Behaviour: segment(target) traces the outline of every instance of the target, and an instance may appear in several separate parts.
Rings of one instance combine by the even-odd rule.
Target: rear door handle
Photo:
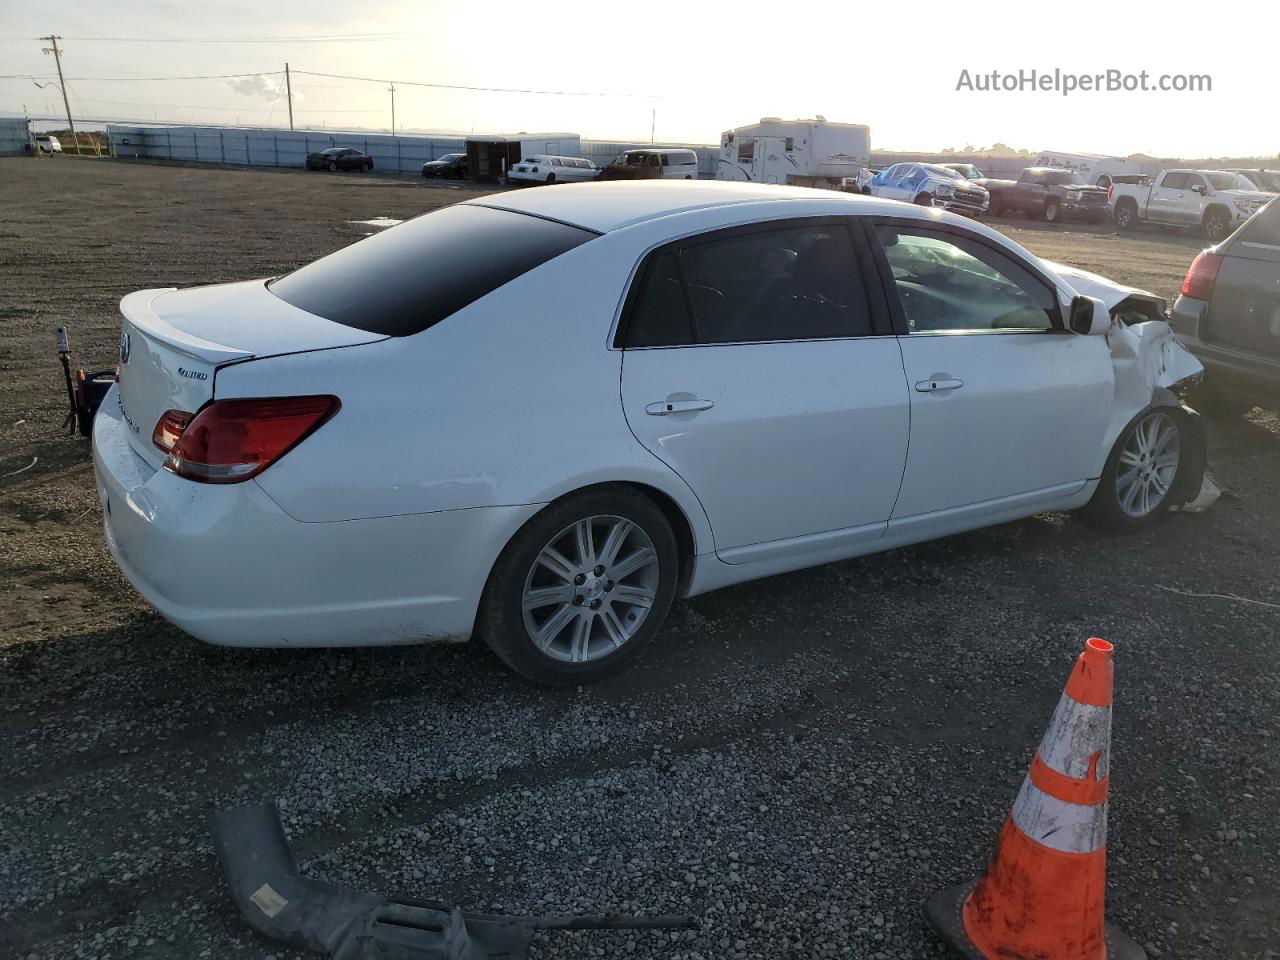
[[[677,413],[701,411],[714,407],[713,401],[705,399],[689,399],[687,400],[670,400],[651,403],[646,406],[645,411],[648,415],[663,416]]]
[[[956,378],[931,378],[931,379],[919,381],[914,385],[917,392],[931,392],[955,390],[963,386],[963,381]]]

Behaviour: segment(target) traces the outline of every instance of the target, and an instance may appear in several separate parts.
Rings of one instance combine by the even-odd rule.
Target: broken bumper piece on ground
[[[211,817],[215,847],[231,888],[234,901],[251,926],[264,935],[297,947],[331,955],[339,960],[525,960],[534,930],[593,930],[659,928],[690,928],[696,925],[691,917],[510,917],[474,914],[441,903],[385,897],[353,891],[299,875],[274,802],[215,811]]]

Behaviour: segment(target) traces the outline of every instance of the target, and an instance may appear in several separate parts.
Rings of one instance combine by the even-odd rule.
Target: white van
[[[1129,178],[1143,174],[1140,162],[1123,157],[1088,154],[1077,154],[1054,151],[1043,151],[1032,166],[1049,167],[1068,170],[1078,174],[1085,183],[1102,187],[1110,187],[1114,181],[1126,182],[1119,178]]]
[[[667,148],[643,148],[624,151],[613,163],[628,166],[658,166],[662,167],[661,178],[668,179],[698,179],[698,157],[693,149]]]
[[[508,180],[515,182],[535,182],[551,184],[559,182],[594,180],[598,178],[600,171],[590,160],[576,157],[545,155],[538,155],[525,158],[512,166],[508,172]]]

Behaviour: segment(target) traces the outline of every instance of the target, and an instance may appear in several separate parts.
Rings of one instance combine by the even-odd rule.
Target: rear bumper
[[[1170,312],[1171,326],[1178,341],[1201,361],[1206,370],[1205,383],[1223,392],[1265,405],[1280,405],[1280,360],[1272,359],[1206,342],[1201,339],[1201,322],[1206,317],[1209,305],[1207,301],[1179,296]]]
[[[103,507],[106,545],[125,576],[161,615],[198,639],[217,644],[252,647],[289,646],[351,646],[464,640],[469,637],[487,576],[501,548],[538,506],[484,508],[343,522],[305,523],[288,516],[255,481],[230,485],[196,484],[152,467],[134,453],[113,395],[109,395],[95,420],[93,443],[96,484]]]

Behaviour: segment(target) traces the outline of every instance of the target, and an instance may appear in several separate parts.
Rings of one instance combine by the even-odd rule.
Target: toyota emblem
[[[127,364],[129,359],[131,348],[131,339],[129,333],[125,331],[122,335],[119,348],[119,356],[121,364]]]

